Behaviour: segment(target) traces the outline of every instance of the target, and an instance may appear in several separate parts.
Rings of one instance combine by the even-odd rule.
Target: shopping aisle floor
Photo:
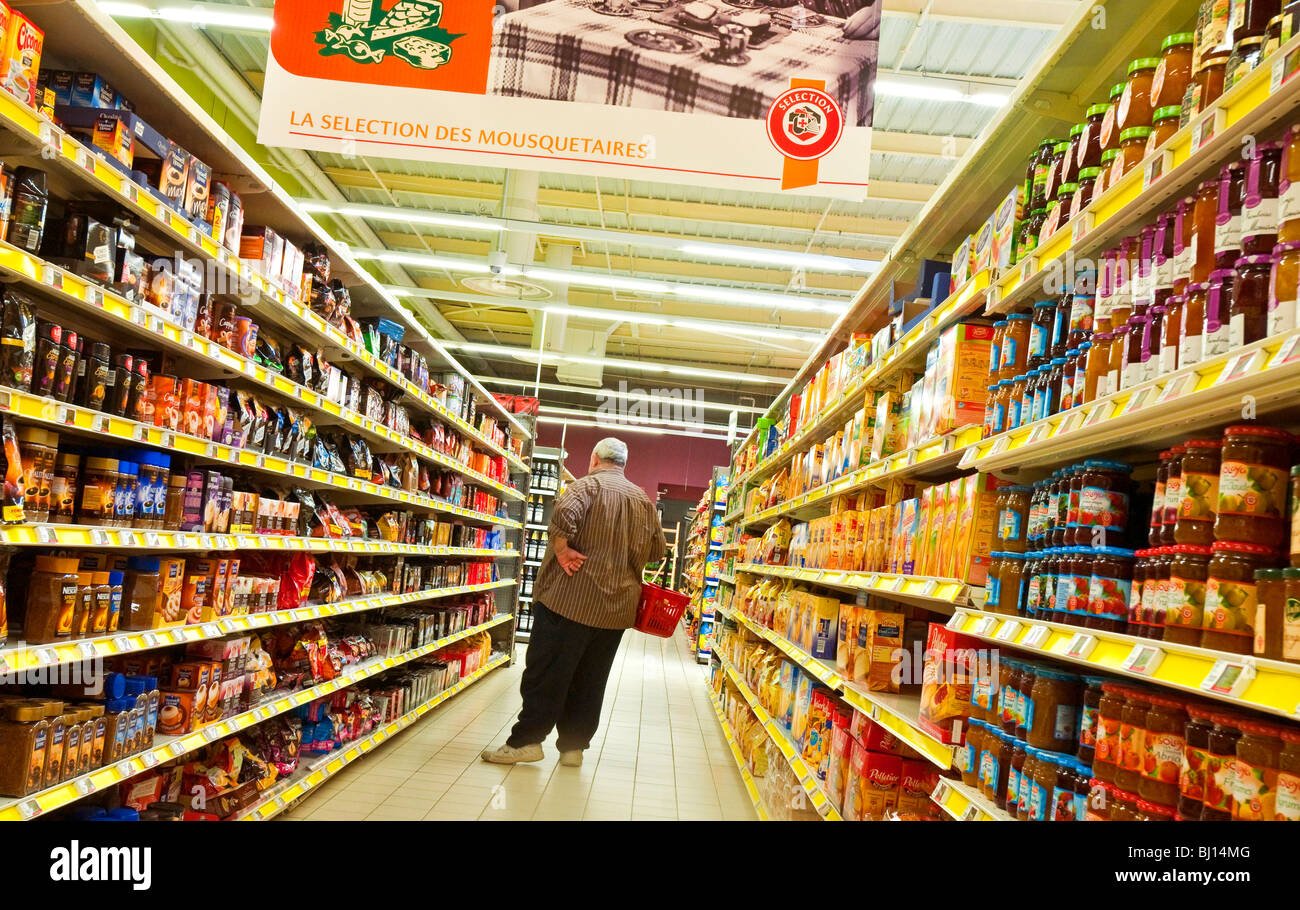
[[[482,763],[481,750],[504,743],[520,706],[519,687],[524,647],[514,665],[495,672],[424,717],[420,722],[344,771],[282,817],[301,820],[752,820],[755,815],[708,698],[704,669],[692,660],[680,632],[669,640],[627,632],[610,676],[601,726],[580,768],[560,767],[553,735],[545,744],[545,760],[511,767]]]

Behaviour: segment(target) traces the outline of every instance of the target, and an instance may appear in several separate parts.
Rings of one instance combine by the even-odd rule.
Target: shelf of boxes
[[[725,718],[720,704],[711,691],[709,697],[722,730],[723,735],[733,756],[745,787],[759,820],[764,821],[770,820],[765,807],[759,794],[753,777],[749,770],[731,729]]]
[[[735,566],[736,573],[747,573],[787,578],[797,581],[829,587],[849,592],[863,592],[875,594],[888,599],[917,604],[933,610],[946,612],[972,601],[972,586],[955,579],[867,572],[800,568],[742,563]]]
[[[227,635],[309,620],[348,615],[377,609],[494,590],[515,585],[514,578],[483,583],[427,589],[399,594],[389,593],[351,598],[333,603],[317,604],[253,614],[230,615],[201,623],[134,631],[125,631],[67,642],[0,648],[0,673],[12,673],[41,668],[219,638]],[[465,551],[480,554],[485,551]]]
[[[428,701],[388,723],[381,728],[339,750],[320,756],[287,780],[277,782],[254,804],[236,815],[234,820],[259,821],[271,819],[287,808],[290,804],[311,792],[375,748],[409,727],[427,713],[480,680],[490,672],[506,664],[511,658],[502,654]]]
[[[949,621],[948,628],[976,638],[1101,671],[1292,719],[1300,712],[1300,665],[1129,635],[976,610],[958,610]]]
[[[26,797],[0,799],[0,821],[30,820],[142,773],[162,763],[196,751],[213,742],[380,673],[432,653],[478,633],[514,619],[513,614],[498,614],[489,621],[397,655],[373,659],[352,667],[336,679],[272,699],[256,707],[188,734],[158,737],[154,746],[109,766],[92,771]]]

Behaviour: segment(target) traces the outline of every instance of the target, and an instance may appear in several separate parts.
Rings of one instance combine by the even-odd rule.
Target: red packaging
[[[851,722],[850,732],[852,737],[870,751],[902,755],[907,748],[893,733],[886,728],[872,721],[865,715],[859,712],[854,712],[854,716]]]
[[[938,768],[928,761],[913,759],[902,759],[899,783],[898,810],[900,814],[925,817],[937,817],[938,808],[930,797],[940,777]]]
[[[885,820],[889,814],[897,811],[902,762],[898,756],[866,751],[861,774],[863,798],[863,811],[862,820]]]
[[[962,744],[965,738],[966,722],[969,715],[976,663],[982,654],[986,660],[989,653],[978,640],[949,630],[942,624],[930,623],[925,652],[920,712],[917,726],[945,744]]]
[[[179,429],[181,416],[180,400],[177,388],[177,380],[176,376],[154,374],[150,379],[154,402],[153,422],[155,426],[162,427],[173,431]]]
[[[204,406],[207,398],[206,383],[185,377],[181,382],[179,401],[181,419],[179,430],[194,436],[202,436],[204,412]]]

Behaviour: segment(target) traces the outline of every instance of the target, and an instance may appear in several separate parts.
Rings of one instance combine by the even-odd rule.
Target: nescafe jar
[[[1283,429],[1254,425],[1234,425],[1225,429],[1221,460],[1214,532],[1216,540],[1250,542],[1271,549],[1281,547],[1286,539],[1286,505],[1292,436]]]
[[[1219,481],[1222,440],[1215,438],[1188,439],[1183,445],[1184,452],[1181,465],[1181,486],[1174,529],[1174,539],[1177,544],[1191,544],[1207,546],[1213,543]]]
[[[1171,548],[1173,552],[1170,562],[1165,617],[1164,640],[1197,647],[1201,644],[1209,563],[1212,555],[1211,546],[1177,545]]]
[[[1207,574],[1204,620],[1201,646],[1237,654],[1251,654],[1253,650],[1255,613],[1258,606],[1258,592],[1254,574],[1256,570],[1273,566],[1277,560],[1276,550],[1254,544],[1231,541],[1217,541],[1213,546]]]

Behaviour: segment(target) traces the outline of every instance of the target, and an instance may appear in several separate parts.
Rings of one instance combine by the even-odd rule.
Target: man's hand
[[[565,544],[555,546],[555,553],[557,561],[566,574],[572,576],[583,564],[587,557],[583,554]]]

